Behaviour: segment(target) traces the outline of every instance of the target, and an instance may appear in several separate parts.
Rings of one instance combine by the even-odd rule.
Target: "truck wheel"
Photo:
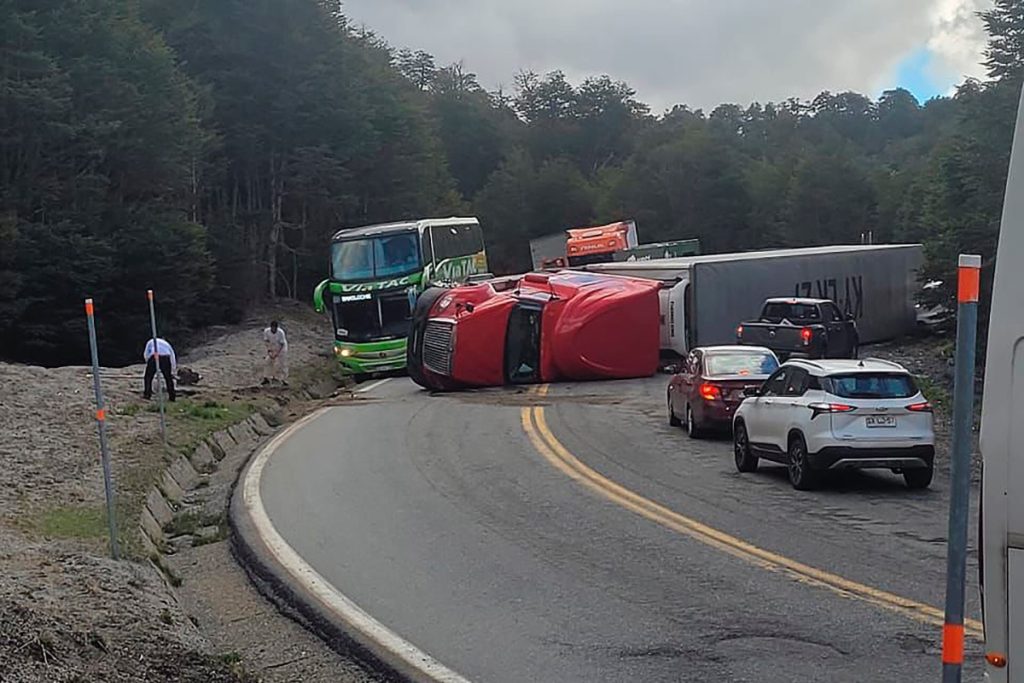
[[[919,469],[912,469],[904,470],[903,475],[906,484],[908,488],[916,490],[924,489],[930,486],[933,477],[934,467],[930,466]]]
[[[667,399],[668,417],[669,425],[672,427],[678,427],[682,426],[682,423],[675,413],[672,399],[670,394]]]
[[[686,430],[689,437],[693,439],[699,439],[703,438],[704,432],[702,428],[698,426],[691,407],[688,403],[686,409]]]
[[[789,457],[788,468],[789,479],[794,489],[803,491],[811,490],[817,486],[818,480],[817,472],[811,469],[807,456],[807,446],[802,436],[796,435],[791,437],[788,452]]]
[[[749,473],[757,471],[759,463],[759,458],[752,453],[746,428],[742,421],[735,425],[733,438],[734,442],[734,459],[738,471],[742,473]]]

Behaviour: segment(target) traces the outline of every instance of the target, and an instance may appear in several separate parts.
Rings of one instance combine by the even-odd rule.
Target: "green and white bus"
[[[487,272],[488,265],[482,232],[477,218],[426,219],[340,230],[331,238],[330,277],[318,285],[314,292],[314,306],[319,313],[329,310],[334,326],[334,352],[345,372],[355,376],[403,369],[406,364],[406,344],[412,310],[418,295],[427,286],[438,284],[455,284]]]

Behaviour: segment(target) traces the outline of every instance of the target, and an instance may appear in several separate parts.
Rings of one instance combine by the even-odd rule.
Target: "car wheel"
[[[806,444],[802,436],[797,435],[792,438],[789,445],[788,473],[791,484],[796,490],[810,490],[816,487],[817,481],[817,473],[812,470],[808,461]]]
[[[752,453],[746,428],[744,424],[741,422],[735,425],[733,438],[734,442],[734,457],[737,470],[742,473],[747,473],[754,472],[758,469],[759,459]]]
[[[682,422],[678,417],[675,412],[671,394],[669,394],[667,401],[668,417],[669,425],[673,427],[678,427],[682,426]]]
[[[695,439],[700,439],[703,435],[703,430],[698,425],[691,407],[688,403],[686,409],[686,430],[689,437]]]
[[[925,468],[904,470],[903,475],[906,484],[908,488],[917,490],[924,489],[929,487],[933,477],[934,467],[930,466]]]

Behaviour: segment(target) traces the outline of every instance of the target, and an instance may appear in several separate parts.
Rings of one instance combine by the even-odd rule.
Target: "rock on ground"
[[[74,528],[57,533],[62,539],[47,537],[40,521],[56,511],[94,511],[101,523],[104,500],[90,367],[68,367],[51,369],[0,363],[0,610],[0,680],[4,683],[67,681],[236,681],[241,679],[236,655],[212,656],[209,642],[186,614],[161,573],[147,562],[114,562],[106,558],[106,543],[92,530],[76,541]],[[289,337],[291,367],[300,369],[330,349],[330,324],[303,305],[280,305],[239,326],[208,331],[199,345],[180,354],[179,363],[202,374],[202,390],[237,390],[257,384],[263,351],[261,331],[271,317],[279,319]],[[101,378],[107,402],[108,428],[112,444],[150,444],[143,454],[114,451],[115,477],[131,472],[132,458],[161,458],[157,415],[141,406],[142,364],[126,368],[103,368]],[[135,532],[124,529],[121,537]]]

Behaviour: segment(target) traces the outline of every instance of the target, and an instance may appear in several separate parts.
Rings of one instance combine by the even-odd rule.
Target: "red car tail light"
[[[806,327],[801,330],[801,338],[804,346],[808,346],[811,342],[813,337],[814,331],[810,328]]]
[[[720,399],[722,396],[720,387],[714,384],[708,383],[703,383],[699,389],[701,397],[707,401],[712,401]]]
[[[925,413],[929,413],[933,412],[933,406],[928,402],[924,402],[906,406],[908,410],[912,412]]]

